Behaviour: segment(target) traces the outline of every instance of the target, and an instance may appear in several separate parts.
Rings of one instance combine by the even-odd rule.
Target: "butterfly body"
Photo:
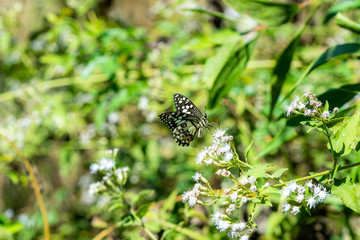
[[[174,112],[165,112],[159,115],[159,119],[165,123],[170,129],[173,133],[173,137],[176,143],[180,146],[189,146],[190,142],[193,141],[195,135],[198,133],[198,137],[201,137],[201,134],[208,124],[207,115],[203,115],[199,109],[186,97],[180,94],[174,94],[173,98],[176,111]]]

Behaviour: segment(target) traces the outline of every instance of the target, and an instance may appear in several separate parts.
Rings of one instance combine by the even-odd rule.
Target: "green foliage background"
[[[210,223],[211,208],[189,209],[175,197],[193,185],[192,176],[197,170],[220,188],[221,184],[211,168],[196,165],[194,160],[198,152],[211,141],[211,131],[195,141],[187,148],[178,147],[172,139],[170,131],[156,118],[159,113],[172,108],[172,95],[178,92],[187,96],[202,110],[206,107],[210,120],[227,129],[233,137],[240,155],[254,141],[248,157],[252,164],[271,163],[274,169],[286,167],[285,180],[332,168],[331,157],[327,149],[325,137],[316,132],[306,133],[308,127],[299,125],[300,119],[284,119],[284,107],[293,96],[308,88],[322,100],[328,100],[331,108],[338,106],[346,115],[360,110],[358,97],[360,73],[359,1],[285,1],[281,2],[230,0],[209,2],[191,0],[148,3],[151,7],[143,10],[151,18],[150,22],[137,23],[128,19],[113,18],[107,13],[111,10],[120,10],[101,1],[70,1],[51,1],[50,8],[40,14],[31,25],[20,20],[26,6],[19,3],[1,7],[0,28],[0,132],[15,143],[31,161],[37,172],[49,217],[52,239],[92,239],[102,230],[117,222],[121,225],[109,234],[107,239],[137,239],[148,238],[146,234],[122,215],[121,208],[113,212],[106,210],[106,198],[94,199],[87,194],[88,185],[97,178],[88,172],[89,164],[101,158],[106,149],[119,148],[118,165],[131,168],[127,189],[135,195],[142,190],[153,190],[146,195],[153,203],[147,215],[149,228],[163,239],[187,239],[191,238],[226,239],[226,234],[219,233]],[[305,213],[295,216],[281,214],[275,205],[259,211],[258,230],[253,239],[329,239],[360,238],[359,216],[334,197],[309,215]],[[26,172],[19,158],[6,142],[0,139],[0,239],[43,239],[42,219]],[[359,182],[360,172],[354,167],[351,171],[338,173],[339,178],[350,176],[352,182]],[[356,150],[341,158],[342,164],[358,162],[360,157]],[[42,1],[34,1],[34,10]]]

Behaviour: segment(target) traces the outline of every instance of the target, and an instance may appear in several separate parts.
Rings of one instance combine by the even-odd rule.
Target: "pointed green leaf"
[[[337,196],[341,199],[345,206],[349,207],[349,208],[358,213],[360,213],[360,185],[348,182],[341,184],[337,186],[334,185],[331,190],[332,194],[333,194]]]
[[[230,43],[229,42],[227,47],[222,47],[220,50],[221,54],[217,54],[215,57],[210,59],[206,67],[208,68],[213,67],[213,70],[208,70],[206,75],[204,72],[204,78],[210,81],[214,81],[210,90],[209,95],[209,100],[207,105],[210,109],[215,107],[223,97],[225,97],[234,85],[240,78],[241,73],[245,68],[248,62],[251,55],[256,41],[253,38],[249,43],[245,43],[240,39],[237,40]],[[208,75],[212,71],[212,76]]]
[[[339,12],[342,12],[353,9],[357,9],[360,8],[360,0],[352,0],[350,1],[340,1],[333,5],[329,8],[326,16],[324,20],[324,23],[326,23],[332,18]]]
[[[349,118],[346,118],[341,122],[337,124],[333,127],[331,128],[333,135],[334,133],[334,137],[332,140],[332,144],[335,152],[341,155],[342,156],[349,154],[353,149],[354,151],[356,147],[359,142],[360,138],[360,112],[358,112]]]
[[[277,170],[272,174],[271,175],[272,177],[276,179],[280,179],[280,178],[283,174],[284,172],[288,170],[288,168],[282,168]]]
[[[257,159],[266,155],[269,153],[274,151],[279,148],[285,143],[297,136],[297,135],[293,128],[288,127],[284,127],[272,140],[266,144],[264,148],[256,157]]]
[[[336,24],[357,34],[360,34],[360,24],[357,23],[343,15],[344,14],[338,13],[335,18]]]
[[[299,9],[299,6],[295,4],[264,0],[224,0],[225,3],[240,13],[245,13],[267,25],[272,26],[280,25],[287,22],[293,18],[296,14]]]

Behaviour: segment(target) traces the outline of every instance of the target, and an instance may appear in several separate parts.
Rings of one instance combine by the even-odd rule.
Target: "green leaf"
[[[266,239],[274,239],[277,235],[274,233],[281,231],[281,224],[285,219],[286,215],[282,213],[278,212],[275,212],[271,213],[267,221],[266,232]]]
[[[353,9],[357,9],[360,8],[360,0],[353,0],[349,1],[340,1],[332,6],[330,7],[324,20],[324,23],[326,23],[332,18],[339,12],[342,12]]]
[[[279,148],[285,143],[297,136],[297,135],[293,128],[288,127],[284,127],[271,141],[266,144],[264,148],[256,157],[256,159],[257,159],[266,155],[274,151]]]
[[[288,170],[288,168],[282,168],[277,170],[272,174],[271,175],[272,177],[276,179],[280,179],[280,178],[283,174],[284,172]]]
[[[186,8],[182,10],[186,11],[190,11],[199,13],[204,14],[205,14],[215,17],[230,21],[235,22],[239,22],[239,20],[231,18],[230,18],[224,14],[219,12],[211,11],[203,9],[197,9],[193,8],[193,9]]]
[[[330,89],[318,96],[318,99],[322,102],[328,101],[329,103],[329,109],[331,110],[335,107],[340,107],[342,106],[350,100],[356,95],[360,92],[360,83],[355,83],[357,84],[352,84],[344,85],[339,88],[333,89],[335,88]]]
[[[155,191],[154,190],[150,190],[144,189],[146,190],[142,190],[135,195],[131,200],[131,203],[134,204],[138,203],[146,198],[151,197],[154,195]]]
[[[349,118],[345,118],[344,120],[333,127],[331,129],[334,136],[332,139],[332,144],[335,152],[342,156],[349,154],[353,149],[354,151],[356,147],[359,142],[360,138],[360,112],[358,112]]]
[[[144,217],[147,213],[149,209],[150,205],[151,207],[152,202],[148,202],[150,203],[141,204],[138,208],[136,212],[136,215],[140,218]]]
[[[237,11],[242,14],[248,14],[252,17],[256,19],[269,26],[273,26],[280,25],[287,22],[293,18],[299,10],[299,6],[295,4],[278,2],[273,1],[261,0],[224,0],[225,3]]]
[[[106,117],[106,101],[102,101],[98,104],[97,104],[95,112],[95,117],[94,122],[98,129],[100,129],[102,125],[105,121]]]
[[[229,39],[226,44],[224,44],[219,48],[214,56],[207,59],[207,61],[205,62],[203,74],[203,79],[207,86],[211,87],[212,86],[213,86],[215,81],[218,77],[221,72],[221,70],[225,67],[228,60],[228,59],[232,57],[234,51],[235,51],[240,47],[243,45],[242,39],[238,35],[235,37],[231,37],[231,38],[230,42]]]
[[[100,68],[102,72],[110,76],[114,74],[120,67],[120,66],[117,62],[116,58],[113,56],[100,56],[90,61],[84,69],[82,73],[82,77],[85,78],[89,77],[89,76],[96,68]]]
[[[253,142],[252,140],[248,147],[244,150],[245,159],[248,159],[248,155],[252,147],[253,143]]]
[[[257,166],[253,168],[248,170],[247,173],[248,176],[252,176],[256,178],[256,179],[259,178],[264,178],[268,177],[266,173],[266,168],[271,165],[269,164],[262,164],[264,165]]]
[[[360,185],[348,182],[344,182],[346,183],[342,183],[337,186],[334,185],[331,190],[332,194],[333,194],[339,197],[346,207],[347,207],[358,213],[360,213]]]
[[[355,53],[360,50],[360,44],[356,43],[347,43],[345,44],[337,45],[329,48],[316,60],[311,64],[311,68],[309,70],[307,74],[308,74],[318,67],[332,59],[336,57],[344,54],[348,54]]]
[[[312,71],[325,63],[338,56],[345,54],[352,54],[358,52],[360,49],[360,44],[356,43],[349,43],[345,44],[337,45],[336,46],[328,48],[322,55],[311,63],[303,73],[294,86],[287,94],[284,100],[289,98],[289,97],[295,90]]]
[[[280,55],[277,61],[277,63],[274,69],[273,74],[275,80],[271,88],[271,101],[270,118],[271,118],[274,108],[280,94],[282,87],[285,82],[286,77],[290,67],[295,50],[297,47],[300,40],[301,35],[302,31],[297,33],[293,39],[284,50]]]
[[[306,20],[298,30],[284,50],[282,52],[277,60],[277,63],[273,71],[273,76],[274,80],[271,89],[271,101],[269,117],[271,120],[273,111],[277,102],[288,73],[290,68],[294,53],[297,48],[301,38],[302,33],[304,32],[317,8],[314,8],[308,16]]]
[[[344,14],[338,13],[335,18],[336,24],[355,33],[360,34],[360,25],[352,20],[343,15]]]
[[[120,227],[133,226],[131,225],[137,224],[136,221],[136,219],[130,214],[126,214],[128,215],[124,215],[120,220],[116,222],[116,226],[117,225]]]
[[[256,41],[254,39],[248,43],[244,43],[240,38],[236,40],[228,43],[219,50],[219,53],[209,60],[204,68],[214,68],[211,70],[207,70],[204,74],[205,81],[209,81],[209,84],[213,83],[209,93],[209,100],[207,105],[210,109],[215,107],[223,97],[225,97],[234,85],[240,78],[241,73],[245,68],[250,57],[254,46]],[[210,71],[212,74],[210,77]]]
[[[177,190],[174,190],[167,198],[160,211],[160,213],[161,219],[166,220],[168,220],[171,216],[171,214],[175,207],[176,201],[176,199],[178,192]]]
[[[272,187],[267,187],[269,188],[264,188],[261,192],[261,194],[279,194],[281,193],[279,189]]]

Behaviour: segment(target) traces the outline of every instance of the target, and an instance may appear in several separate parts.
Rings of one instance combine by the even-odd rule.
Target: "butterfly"
[[[166,112],[162,113],[158,116],[160,120],[166,124],[170,129],[173,133],[173,137],[176,143],[180,146],[189,146],[190,142],[193,141],[195,135],[198,133],[198,137],[201,137],[203,131],[209,123],[206,114],[203,115],[199,109],[186,97],[178,93],[173,95],[173,99],[176,111],[174,112]]]

